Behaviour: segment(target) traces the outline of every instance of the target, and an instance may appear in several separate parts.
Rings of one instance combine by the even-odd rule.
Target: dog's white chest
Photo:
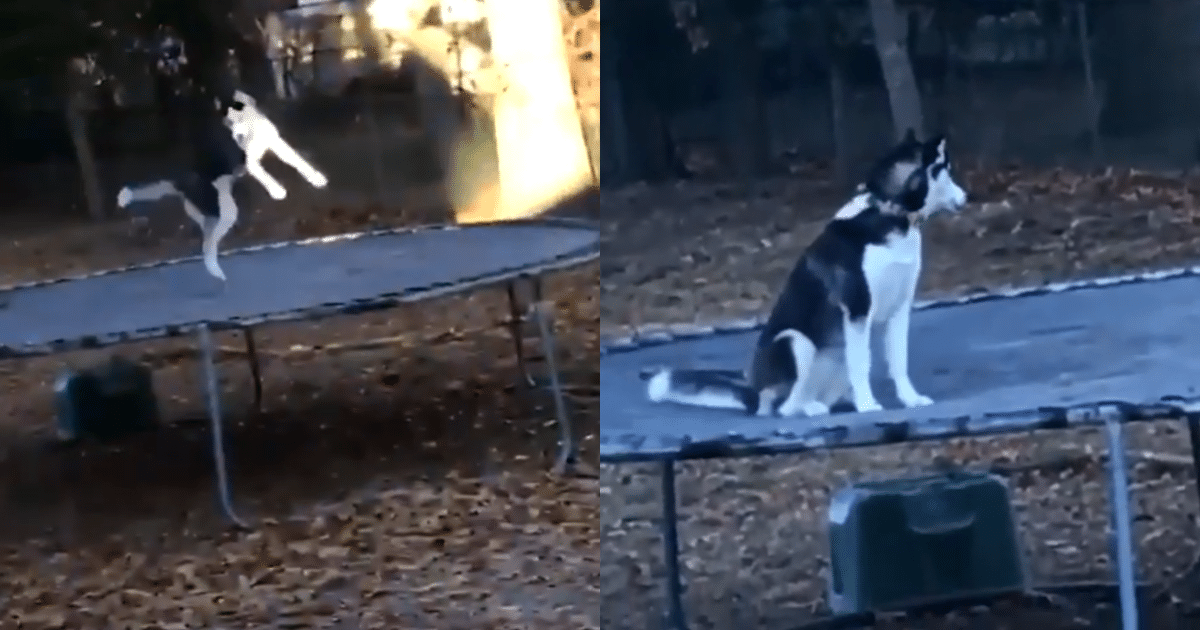
[[[869,245],[864,252],[863,267],[871,297],[871,319],[877,322],[886,321],[901,308],[910,308],[917,277],[920,273],[922,245],[920,231],[914,228],[904,235],[892,237],[885,245]]]

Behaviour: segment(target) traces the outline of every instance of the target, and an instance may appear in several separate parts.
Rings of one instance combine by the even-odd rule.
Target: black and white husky
[[[218,262],[220,243],[238,221],[238,207],[233,195],[233,183],[246,173],[263,185],[272,198],[279,200],[286,198],[287,190],[262,167],[261,160],[268,151],[296,170],[315,188],[324,188],[328,179],[281,137],[277,126],[258,108],[254,98],[237,89],[230,97],[214,99],[215,113],[202,112],[194,124],[192,165],[185,172],[175,177],[122,187],[117,196],[118,207],[125,208],[135,203],[152,202],[174,197],[181,198],[185,213],[203,232],[203,260],[208,273],[223,281],[225,275]]]
[[[951,162],[944,136],[920,142],[910,130],[901,142],[876,163],[854,197],[840,209],[798,261],[790,275],[757,342],[751,365],[744,375],[726,370],[661,369],[648,376],[649,399],[704,407],[733,409],[759,415],[823,415],[848,395],[858,412],[882,409],[868,382],[872,363],[870,337],[872,325],[883,325],[885,359],[900,402],[907,407],[929,405],[933,400],[917,391],[907,374],[910,313],[922,264],[921,219],[938,211],[956,211],[966,204],[966,193],[952,178]]]

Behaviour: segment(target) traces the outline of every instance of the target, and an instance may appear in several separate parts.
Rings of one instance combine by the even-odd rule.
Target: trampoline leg
[[[210,330],[205,323],[198,326],[199,341],[205,381],[208,412],[211,425],[212,447],[217,483],[218,496],[223,510],[227,518],[237,526],[243,528],[249,527],[236,513],[233,504],[226,460],[223,433],[223,421],[213,342]]]
[[[1193,460],[1194,472],[1196,476],[1196,489],[1199,497],[1200,495],[1200,417],[1190,413],[1187,417],[1187,424],[1189,433],[1191,453]]]
[[[260,361],[257,353],[256,344],[251,326],[242,328],[249,366],[253,382],[254,394],[254,407],[256,412],[262,413],[263,389]]]
[[[577,446],[571,419],[568,413],[557,364],[553,329],[548,320],[550,316],[543,312],[539,299],[533,306],[534,317],[538,325],[544,353],[547,363],[551,388],[560,435],[559,440],[559,452],[555,466],[555,472],[561,474],[566,473],[577,460]]]
[[[666,572],[668,606],[666,622],[668,630],[688,630],[682,602],[682,582],[679,558],[678,525],[675,468],[675,460],[668,459],[662,462],[661,477],[662,513],[663,555]]]
[[[516,286],[519,279],[506,284],[506,289],[510,310],[510,318],[509,322],[510,333],[513,339],[519,368],[523,382],[530,387],[535,386],[535,382],[530,374],[524,353],[524,340],[523,327],[525,316],[520,307]]]
[[[1110,465],[1110,491],[1115,539],[1115,562],[1118,581],[1123,630],[1138,630],[1139,612],[1136,594],[1134,551],[1132,537],[1132,518],[1129,498],[1128,475],[1122,422],[1109,420],[1106,424]]]

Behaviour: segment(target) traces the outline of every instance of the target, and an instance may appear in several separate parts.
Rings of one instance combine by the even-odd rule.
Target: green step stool
[[[859,483],[835,493],[830,505],[828,519],[831,565],[828,577],[829,607],[836,614],[906,610],[919,605],[1026,592],[1030,587],[1007,485],[997,476],[968,472],[956,472],[915,478]]]

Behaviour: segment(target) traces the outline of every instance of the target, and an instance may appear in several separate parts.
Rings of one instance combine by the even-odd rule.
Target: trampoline
[[[1136,629],[1133,545],[1122,427],[1128,422],[1170,419],[1187,421],[1194,463],[1200,463],[1200,334],[1200,266],[972,296],[918,305],[913,315],[910,371],[918,389],[938,401],[932,406],[903,411],[881,372],[872,377],[885,410],[866,414],[845,413],[815,418],[757,418],[731,412],[648,402],[640,374],[659,365],[739,369],[753,345],[760,321],[740,321],[710,328],[653,326],[630,338],[606,340],[601,355],[601,462],[661,462],[669,624],[675,628],[686,628],[682,605],[676,524],[674,461],[798,452],[1019,432],[1096,426],[1106,429],[1110,459],[1111,510],[1116,534],[1116,562],[1124,629]]]
[[[537,322],[561,435],[557,468],[567,468],[575,458],[576,443],[559,383],[549,314],[538,306],[542,299],[541,278],[548,273],[581,265],[598,257],[598,230],[580,221],[540,219],[464,226],[447,225],[381,230],[248,247],[224,252],[221,259],[229,279],[223,288],[216,288],[198,256],[127,267],[60,279],[14,285],[0,289],[0,358],[10,359],[97,348],[126,342],[196,334],[200,350],[222,510],[235,524],[246,525],[234,510],[225,462],[221,405],[211,332],[234,329],[244,331],[257,405],[262,403],[262,382],[252,329],[262,324],[366,313],[491,285],[506,284],[512,315],[509,322],[523,379],[532,384],[523,350],[523,323],[528,315]],[[519,303],[520,294],[529,294],[528,304]]]

